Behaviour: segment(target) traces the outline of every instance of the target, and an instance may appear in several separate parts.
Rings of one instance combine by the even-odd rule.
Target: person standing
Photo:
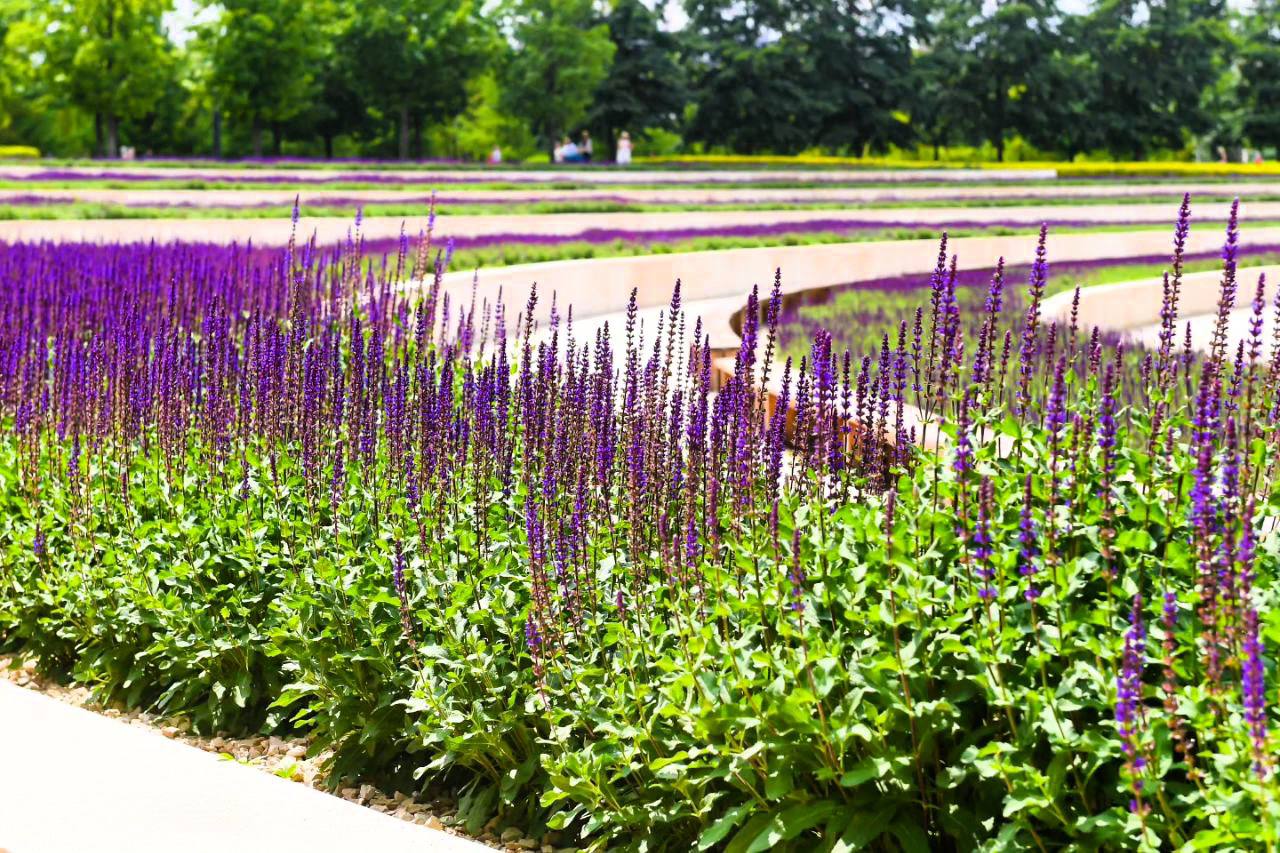
[[[592,160],[593,148],[593,144],[588,131],[584,130],[581,137],[581,144],[579,147],[583,162],[589,162]]]
[[[632,144],[628,133],[623,130],[618,140],[616,148],[616,163],[619,165],[630,165],[632,158]]]

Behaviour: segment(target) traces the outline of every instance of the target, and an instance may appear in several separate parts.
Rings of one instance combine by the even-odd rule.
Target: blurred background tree
[[[110,158],[118,155],[120,122],[144,118],[156,105],[175,70],[174,52],[162,28],[162,17],[171,7],[169,0],[44,0],[29,8],[6,42],[28,60],[50,97],[71,105],[93,119],[95,152]]]
[[[114,156],[122,143],[153,154],[344,156],[484,158],[496,145],[508,159],[538,157],[565,136],[593,132],[597,156],[611,156],[619,132],[665,152],[881,154],[942,159],[1214,157],[1280,145],[1280,0],[1260,0],[1246,8],[1223,0],[997,0],[239,0],[0,0],[0,144],[29,143],[51,154]]]
[[[506,26],[512,37],[511,51],[506,60],[502,79],[504,86],[504,106],[508,112],[525,120],[547,151],[551,150],[560,138],[576,130],[585,121],[597,89],[607,76],[616,50],[607,25],[600,23],[592,0],[517,0],[508,11]]]
[[[317,0],[220,0],[218,15],[198,29],[202,48],[208,53],[211,69],[209,85],[217,110],[249,126],[252,156],[263,156],[263,131],[270,127],[274,136],[273,153],[280,154],[283,123],[305,110],[316,96],[315,70],[323,50]]]
[[[690,93],[688,84],[686,46],[681,34],[662,28],[663,16],[668,4],[661,1],[652,9],[640,0],[619,0],[601,17],[614,47],[614,56],[607,75],[596,88],[587,121],[602,148],[612,156],[619,132],[646,129],[674,131],[679,129]]]

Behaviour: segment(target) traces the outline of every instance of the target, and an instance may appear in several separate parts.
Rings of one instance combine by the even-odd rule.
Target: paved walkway
[[[514,234],[556,236],[576,235],[591,229],[639,231],[795,224],[820,220],[883,227],[960,227],[964,225],[1014,225],[1030,227],[1045,221],[1080,224],[1172,223],[1177,206],[1162,203],[1107,206],[1040,205],[1023,207],[913,208],[817,211],[805,210],[717,211],[439,216],[436,231],[440,236],[473,237]],[[286,243],[291,231],[288,217],[276,219],[196,219],[18,220],[0,222],[0,240],[105,241],[138,241],[253,242],[265,245]],[[366,239],[395,238],[404,226],[412,234],[425,227],[425,217],[365,217],[361,230]],[[316,233],[321,243],[344,239],[354,222],[346,217],[302,217],[297,230],[301,237]],[[1280,219],[1280,202],[1261,201],[1241,204],[1243,222]],[[1199,204],[1195,218],[1203,233],[1206,222],[1225,221],[1229,205],[1222,203]]]
[[[1078,310],[1080,324],[1084,329],[1096,325],[1104,329],[1122,332],[1153,351],[1159,347],[1162,328],[1159,319],[1163,290],[1162,277],[1154,273],[1147,278],[1082,289]],[[1276,286],[1280,279],[1280,265],[1239,267],[1235,307],[1229,314],[1227,327],[1228,355],[1234,357],[1238,342],[1249,339],[1253,314],[1251,306],[1260,277],[1265,275],[1264,308],[1262,319],[1262,358],[1269,358],[1274,327]],[[1174,344],[1177,351],[1182,352],[1186,327],[1191,327],[1193,348],[1203,352],[1209,348],[1217,321],[1217,305],[1220,293],[1221,270],[1184,274]],[[1072,293],[1059,293],[1045,302],[1042,308],[1044,319],[1064,323],[1070,316]]]
[[[0,180],[19,180],[51,172],[68,177],[92,180],[104,175],[151,175],[168,180],[264,179],[272,181],[283,179],[344,181],[393,179],[425,184],[524,182],[533,185],[572,182],[587,184],[717,184],[722,183],[800,181],[817,183],[840,182],[958,182],[1039,181],[1056,179],[1057,169],[901,169],[875,170],[853,169],[804,169],[744,170],[692,168],[685,170],[623,170],[606,168],[525,170],[496,168],[472,169],[368,169],[355,163],[330,169],[303,168],[232,168],[217,165],[147,166],[105,161],[92,166],[0,165]]]
[[[1155,183],[943,186],[935,187],[848,188],[656,189],[606,188],[519,190],[470,190],[464,186],[443,186],[437,194],[441,202],[491,203],[574,202],[601,198],[649,204],[783,204],[791,203],[866,204],[914,201],[924,203],[951,200],[990,199],[1118,199],[1150,197],[1167,198],[1173,211],[1186,191],[1194,197],[1238,195],[1243,198],[1280,195],[1280,181],[1229,185],[1219,183],[1181,184]],[[32,197],[69,202],[110,203],[143,207],[153,205],[202,207],[292,205],[296,196],[313,204],[334,200],[367,204],[421,201],[424,205],[430,194],[427,188],[413,186],[400,189],[337,190],[333,189],[262,190],[213,189],[205,190],[153,189],[43,188],[0,190],[0,204]]]
[[[400,820],[167,739],[158,733],[131,726],[0,680],[0,849],[15,853],[183,853],[277,851],[410,853],[464,853],[489,849],[480,844]]]

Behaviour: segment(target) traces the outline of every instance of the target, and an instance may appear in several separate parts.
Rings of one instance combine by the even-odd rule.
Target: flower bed
[[[383,196],[313,196],[301,202],[302,214],[312,217],[345,217],[360,208],[366,216],[416,216],[434,203],[437,212],[447,215],[584,213],[758,210],[820,210],[954,208],[960,209],[972,207],[1077,206],[1085,210],[1103,205],[1150,204],[1167,202],[1167,196],[1154,194],[1108,195],[1011,195],[991,196],[939,193],[936,197],[867,199],[852,197],[846,200],[798,195],[766,200],[656,198],[574,191],[537,197],[506,198],[479,192],[440,196],[405,194],[400,199]],[[213,201],[121,200],[78,199],[36,194],[0,197],[0,219],[244,218],[278,218],[289,214],[294,200],[227,200],[224,195]],[[1280,195],[1270,187],[1259,187],[1257,192],[1238,192],[1254,201],[1277,201]],[[1200,195],[1201,201],[1228,202],[1236,196],[1226,192],[1215,196]],[[164,191],[146,191],[161,196]]]
[[[158,168],[48,168],[0,178],[4,183],[26,189],[41,186],[90,186],[207,189],[278,189],[284,187],[327,187],[332,189],[453,187],[459,189],[526,189],[533,186],[557,189],[646,188],[855,187],[916,185],[958,185],[957,176],[944,181],[940,173],[925,171],[867,172],[865,176],[844,172],[778,170],[774,172],[760,171],[747,174],[720,173],[714,170],[691,177],[688,172],[639,172],[596,170],[588,181],[578,174],[553,170],[497,173],[479,170],[390,172],[377,170],[296,172],[243,169],[192,169],[175,173]],[[1052,179],[1053,175],[1026,175],[1026,182]],[[973,182],[983,182],[983,176],[976,176]]]
[[[928,283],[917,276],[896,276],[800,293],[780,311],[779,339],[782,350],[798,359],[807,353],[815,334],[828,332],[839,349],[848,348],[857,355],[877,354],[884,334],[895,335],[903,317],[909,318],[928,296]],[[1075,288],[1148,277],[1155,281],[1168,263],[1167,255],[1066,262],[1055,265],[1045,291],[1048,296]],[[956,299],[967,312],[981,311],[995,268],[957,270]],[[1239,260],[1256,266],[1280,261],[1280,245],[1252,245],[1238,249]],[[1207,270],[1220,266],[1220,252],[1187,253],[1183,271]],[[1006,268],[1005,275],[1015,279],[1025,279],[1031,267],[1023,265]],[[1021,309],[1020,292],[1006,295]]]
[[[1182,254],[1175,254],[1162,347],[1132,363],[1107,354],[1084,330],[1042,325],[1037,308],[1050,277],[1042,252],[1017,311],[1009,277],[995,279],[976,313],[961,302],[945,251],[927,291],[920,322],[859,366],[818,333],[803,362],[778,356],[779,295],[749,303],[734,379],[713,393],[700,325],[681,314],[678,290],[652,345],[640,346],[632,325],[580,341],[560,314],[534,337],[525,310],[448,306],[435,285],[406,295],[395,284],[444,268],[424,247],[365,266],[354,247],[294,247],[274,256],[196,246],[16,246],[0,252],[0,492],[6,559],[0,569],[0,646],[38,655],[47,673],[93,685],[102,696],[188,717],[204,731],[308,731],[334,775],[455,789],[461,818],[477,828],[499,811],[573,846],[729,849],[1129,848],[1162,843],[1255,848],[1275,843],[1278,805],[1272,751],[1275,618],[1276,425],[1280,351],[1257,339],[1241,351],[1186,358],[1172,344]],[[920,451],[895,423],[914,394],[946,425],[942,451]],[[791,423],[767,416],[756,383],[781,371]],[[1225,307],[1236,292],[1234,226],[1225,253]],[[999,358],[1002,329],[1012,332],[1009,359]],[[616,362],[609,336],[628,342]]]

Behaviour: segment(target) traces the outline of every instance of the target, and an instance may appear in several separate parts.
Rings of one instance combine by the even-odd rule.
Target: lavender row
[[[1039,310],[1051,276],[1043,232],[1024,284],[1000,264],[981,288],[967,288],[945,240],[920,296],[870,351],[848,350],[822,329],[799,356],[783,354],[781,277],[768,295],[749,294],[731,380],[714,386],[709,339],[675,293],[657,328],[640,329],[634,297],[624,325],[581,336],[566,305],[535,329],[539,295],[520,307],[452,303],[439,288],[450,251],[405,241],[373,259],[359,246],[291,245],[281,254],[194,246],[9,246],[0,256],[0,468],[10,559],[0,579],[0,643],[38,651],[46,666],[95,684],[105,697],[155,705],[211,729],[305,728],[334,753],[332,774],[455,787],[467,822],[515,812],[574,845],[624,846],[660,836],[677,848],[763,845],[775,836],[801,850],[849,838],[885,845],[1129,848],[1160,838],[1206,847],[1222,832],[1246,846],[1275,842],[1274,677],[1274,545],[1280,338],[1262,339],[1262,317],[1280,311],[1241,271],[1234,211],[1224,240],[1219,332],[1204,357],[1181,345],[1178,306],[1191,212],[1185,204],[1176,224],[1158,347],[1148,352],[1074,323],[1044,324]],[[1238,300],[1252,311],[1251,335],[1231,347],[1224,328]]]

